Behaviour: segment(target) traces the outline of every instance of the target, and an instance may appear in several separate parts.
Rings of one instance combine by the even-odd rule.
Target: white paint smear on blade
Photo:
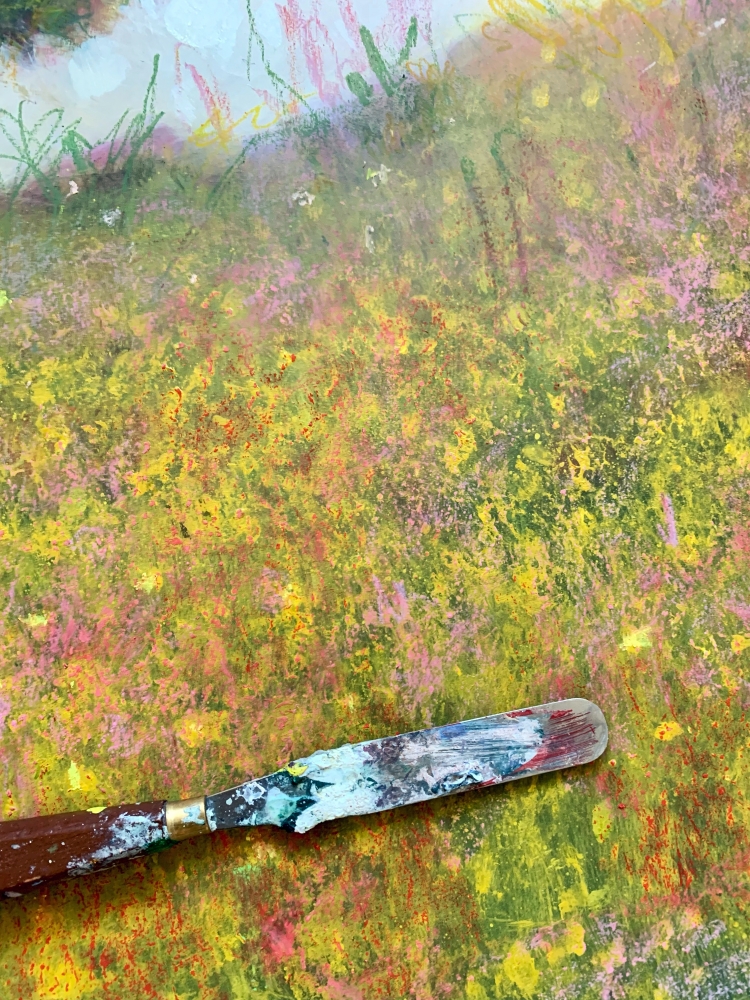
[[[109,842],[103,847],[92,853],[89,859],[73,859],[67,864],[69,875],[83,875],[103,866],[123,859],[135,857],[141,854],[151,845],[169,839],[165,821],[158,822],[147,816],[137,814],[133,815],[127,813],[118,817],[111,826]]]
[[[332,751],[320,751],[297,762],[297,767],[306,766],[305,777],[324,784],[318,791],[318,801],[301,814],[295,824],[295,831],[302,833],[322,822],[342,816],[376,812],[394,806],[422,801],[470,785],[497,781],[499,774],[516,769],[532,759],[543,739],[538,722],[533,718],[499,726],[491,731],[458,727],[451,733],[438,731],[425,733],[422,740],[405,740],[392,764],[376,759],[365,749],[366,745],[344,746]]]

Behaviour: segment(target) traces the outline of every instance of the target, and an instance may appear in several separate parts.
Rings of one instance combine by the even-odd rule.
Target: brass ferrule
[[[165,818],[169,838],[173,841],[180,841],[199,835],[210,833],[206,815],[206,804],[205,795],[193,798],[177,801],[167,801],[165,808]]]

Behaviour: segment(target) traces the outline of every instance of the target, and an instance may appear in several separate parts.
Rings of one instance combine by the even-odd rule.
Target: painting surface
[[[31,4],[11,20],[3,16],[2,203],[0,262],[0,790],[2,818],[216,791],[322,748],[567,697],[590,697],[606,712],[611,744],[603,759],[585,768],[370,817],[331,822],[301,837],[271,828],[222,833],[0,906],[0,991],[3,997],[346,1000],[727,999],[750,993],[748,925],[750,694],[750,64],[747,5],[726,0],[609,0],[603,7],[500,0],[466,11],[394,3],[370,16],[352,6],[221,6],[203,23],[198,4],[132,0],[126,7]]]

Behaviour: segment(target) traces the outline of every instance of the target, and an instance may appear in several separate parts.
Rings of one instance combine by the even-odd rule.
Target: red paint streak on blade
[[[534,757],[520,767],[518,771],[535,770],[552,765],[559,766],[559,761],[569,758],[572,765],[578,757],[583,756],[597,744],[598,738],[596,727],[590,720],[588,715],[577,715],[570,709],[551,712],[544,724],[544,740]]]

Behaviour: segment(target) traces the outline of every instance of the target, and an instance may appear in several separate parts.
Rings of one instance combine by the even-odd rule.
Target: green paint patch
[[[252,863],[245,863],[245,864],[238,866],[233,869],[233,874],[241,879],[248,880],[254,878],[260,869],[260,866]]]

